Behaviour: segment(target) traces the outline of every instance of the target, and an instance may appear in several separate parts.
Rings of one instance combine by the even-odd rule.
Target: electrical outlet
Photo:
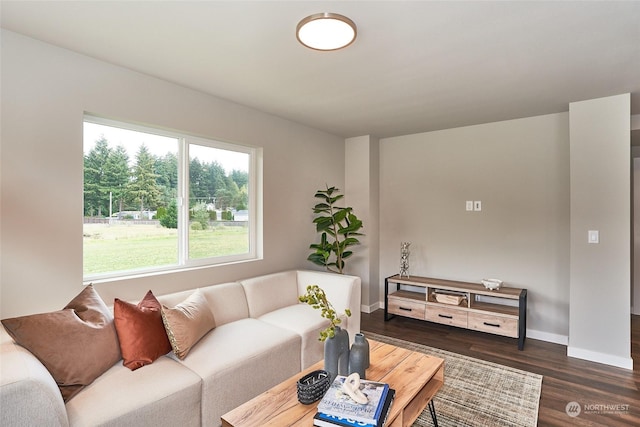
[[[474,211],[481,211],[482,209],[482,202],[480,201],[474,201],[473,203],[473,207]]]

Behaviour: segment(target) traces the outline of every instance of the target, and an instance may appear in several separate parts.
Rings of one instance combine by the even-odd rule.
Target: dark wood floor
[[[567,357],[566,346],[527,338],[523,351],[518,351],[516,340],[508,338],[400,317],[384,322],[383,310],[378,310],[370,314],[362,313],[361,328],[363,330],[435,347],[543,375],[538,426],[640,426],[640,316],[632,316],[632,356],[635,362],[633,371]],[[564,409],[570,401],[581,404],[581,413],[576,417],[569,417]]]

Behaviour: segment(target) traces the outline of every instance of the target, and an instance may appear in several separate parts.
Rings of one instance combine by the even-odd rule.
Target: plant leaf
[[[343,247],[345,247],[358,244],[360,243],[359,240],[353,237],[347,237],[342,243]]]
[[[361,228],[362,228],[362,223],[363,222],[359,221],[358,222],[354,222],[349,224],[347,227],[343,227],[339,228],[338,232],[341,234],[346,234],[356,232]]]
[[[337,195],[337,196],[329,198],[329,203],[333,205],[336,201],[340,200],[345,196],[341,195]]]
[[[342,209],[343,210],[339,210],[333,214],[333,221],[336,223],[338,223],[342,221],[346,218],[348,213],[346,210]]]

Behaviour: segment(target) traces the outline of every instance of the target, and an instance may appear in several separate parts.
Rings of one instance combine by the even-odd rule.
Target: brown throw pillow
[[[2,320],[2,324],[13,339],[36,356],[49,371],[58,384],[65,403],[84,387],[90,383],[120,360],[120,351],[116,332],[110,311],[92,286],[88,284],[63,310],[49,313],[45,313]]]
[[[184,301],[173,308],[163,306],[162,311],[162,317],[168,337],[174,352],[179,359],[184,359],[193,346],[208,332],[215,327],[215,321],[205,298],[198,289]]]
[[[162,319],[161,310],[161,305],[150,290],[144,298],[136,305],[115,298],[114,302],[114,321],[120,344],[120,349],[124,360],[123,365],[130,369],[134,370],[151,363],[161,356],[166,354],[172,350]]]

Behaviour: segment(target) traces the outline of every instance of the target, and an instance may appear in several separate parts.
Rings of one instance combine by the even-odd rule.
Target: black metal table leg
[[[433,423],[434,423],[434,427],[438,427],[438,425],[436,413],[433,399],[431,399],[428,404],[429,410],[432,417]]]

